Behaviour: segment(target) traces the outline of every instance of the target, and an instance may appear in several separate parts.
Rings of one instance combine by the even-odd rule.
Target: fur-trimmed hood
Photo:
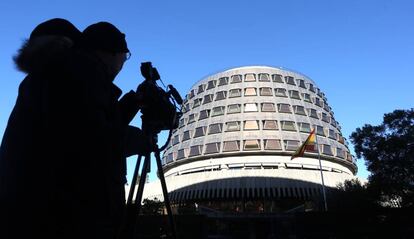
[[[34,71],[43,69],[47,64],[47,63],[52,62],[58,59],[70,48],[74,45],[73,41],[66,37],[62,36],[50,36],[43,36],[34,38],[36,39],[27,40],[25,41],[15,57],[13,58],[17,68],[21,71],[28,74]]]

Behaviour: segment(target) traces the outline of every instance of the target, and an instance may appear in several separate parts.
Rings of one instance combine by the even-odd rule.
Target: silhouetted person
[[[125,200],[124,188],[126,171],[125,157],[133,154],[142,153],[148,149],[139,129],[127,125],[139,109],[139,99],[134,92],[128,93],[118,102],[121,92],[113,83],[129,54],[124,35],[115,27],[109,23],[101,22],[87,27],[82,34],[71,38],[59,32],[46,32],[46,39],[54,34],[72,39],[71,43],[60,51],[51,46],[42,47],[43,53],[39,58],[32,58],[33,62],[23,66],[18,64],[21,69],[30,69],[27,76],[20,86],[18,99],[9,120],[0,150],[1,207],[7,213],[0,213],[2,220],[11,219],[5,226],[4,232],[15,238],[114,238],[122,219]],[[31,46],[32,36],[27,45]]]

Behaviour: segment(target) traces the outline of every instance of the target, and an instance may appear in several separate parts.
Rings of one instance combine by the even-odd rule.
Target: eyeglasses
[[[126,52],[126,60],[129,60],[132,54],[130,53],[132,52]]]

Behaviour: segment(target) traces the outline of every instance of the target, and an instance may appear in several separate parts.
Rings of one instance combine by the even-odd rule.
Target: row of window
[[[306,102],[312,103],[324,109],[329,112],[331,111],[331,107],[325,101],[320,98],[316,97],[311,97],[311,95],[307,93],[301,93],[295,90],[287,90],[283,88],[276,88],[273,90],[269,87],[262,87],[258,89],[253,87],[248,87],[243,89],[244,95],[245,97],[252,96],[257,96],[258,91],[260,96],[264,96],[289,97],[293,99],[301,100],[302,99]],[[223,100],[229,98],[241,97],[242,90],[240,87],[235,89],[231,89],[228,91],[220,91],[213,94],[207,94],[202,98],[198,98],[194,99],[192,106],[193,109],[203,104],[207,104],[213,102],[213,100],[218,101]],[[186,103],[184,106],[185,111],[189,111],[191,107],[190,103]]]
[[[263,103],[253,103],[237,104],[233,104],[227,105],[227,114],[234,114],[243,112],[246,113],[255,112],[259,112],[259,107],[261,112],[274,112],[291,114],[293,113],[299,115],[308,116],[329,123],[335,127],[339,126],[338,125],[334,118],[324,112],[318,113],[316,109],[310,108],[306,108],[300,105],[293,105],[282,103],[276,104],[269,102],[265,102]],[[199,121],[211,117],[223,115],[225,114],[226,108],[225,106],[218,106],[211,109],[204,109],[197,113],[190,114],[187,121],[187,117],[182,117],[179,122],[179,127],[183,127],[186,123],[186,119],[188,124],[193,123],[198,119]]]
[[[242,127],[244,131],[265,130],[278,130],[280,129],[284,131],[297,131],[305,133],[309,133],[311,130],[311,126],[309,123],[301,122],[296,123],[293,121],[282,121],[278,122],[277,120],[248,120],[244,121],[232,121],[224,123],[219,123],[211,124],[208,126],[202,126],[192,129],[184,131],[182,135],[176,134],[172,139],[171,145],[175,145],[193,138],[201,137],[207,135],[215,134],[225,132],[241,131]],[[338,133],[334,130],[317,125],[312,125],[315,130],[316,134],[321,136],[330,138],[334,140],[338,140],[340,143],[344,144],[344,138]]]
[[[291,76],[283,76],[279,74],[274,74],[270,75],[266,73],[260,73],[257,75],[253,73],[250,73],[242,75],[240,74],[233,75],[229,78],[230,77],[222,77],[217,80],[211,80],[204,84],[199,84],[197,91],[197,95],[207,90],[212,89],[218,86],[222,86],[234,83],[239,83],[243,81],[246,82],[256,82],[257,80],[260,82],[268,82],[272,81],[278,83],[285,83],[291,85],[298,86],[304,89],[308,89],[308,90],[317,94],[321,97],[324,98],[324,93],[319,90],[321,89],[314,87],[313,83],[307,83],[302,79],[295,79]],[[195,88],[188,94],[188,100],[195,96]]]
[[[189,148],[180,149],[176,152],[172,152],[167,155],[166,158],[167,163],[176,160],[184,159],[184,158],[211,154],[223,152],[236,152],[241,150],[245,151],[268,150],[282,151],[283,149],[287,151],[295,151],[300,145],[300,141],[296,140],[285,140],[281,141],[280,139],[253,139],[249,140],[245,140],[241,141],[237,140],[231,141],[224,141],[222,146],[222,142],[216,142],[210,143],[203,145],[196,145]],[[319,147],[319,153],[330,156],[334,156],[345,159],[352,156],[343,149],[336,146],[336,148],[326,144],[320,144]],[[316,149],[313,153],[317,153]],[[263,145],[262,145],[261,141],[263,141]]]

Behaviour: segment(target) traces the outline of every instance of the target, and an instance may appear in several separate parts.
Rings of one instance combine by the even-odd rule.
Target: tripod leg
[[[131,185],[128,196],[127,203],[127,207],[132,204],[132,201],[135,190],[136,183],[138,175],[139,167],[141,163],[141,161],[142,155],[139,155],[137,159],[137,161],[134,172],[132,180]]]
[[[171,228],[172,236],[172,238],[176,238],[176,231],[175,224],[173,218],[172,212],[167,189],[164,175],[161,163],[160,152],[156,150],[155,154],[158,171],[159,176],[161,183],[164,199],[165,204],[166,206],[169,219]]]

